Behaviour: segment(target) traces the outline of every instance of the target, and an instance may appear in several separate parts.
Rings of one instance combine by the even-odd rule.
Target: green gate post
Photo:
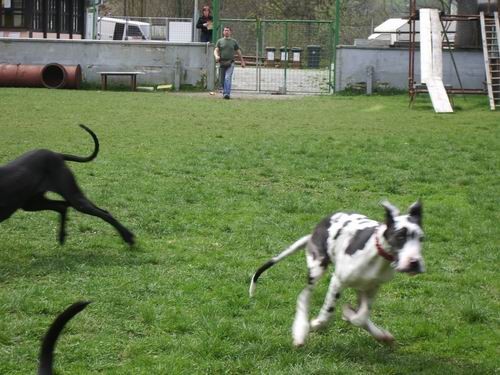
[[[219,0],[213,0],[212,3],[212,13],[213,19],[212,38],[211,43],[215,44],[219,37],[220,19],[220,7]],[[217,68],[216,66],[214,57],[212,55],[212,61],[214,61],[213,65],[213,69],[212,71],[214,79],[213,80],[216,87],[218,84]],[[218,88],[214,87],[214,91]]]
[[[219,0],[213,0],[212,3],[213,28],[212,31],[212,43],[214,43],[218,40],[220,29],[219,31],[220,25],[220,4]]]
[[[259,17],[256,17],[256,31],[257,35],[256,56],[256,81],[257,79],[256,85],[257,91],[260,92],[261,90],[261,75],[260,77],[261,72],[260,59],[264,54],[263,50],[262,27],[261,21]]]
[[[284,66],[284,94],[288,93],[287,92],[287,78],[288,62],[289,58],[288,53],[289,55],[288,46],[288,22],[285,22],[285,52],[286,60]]]
[[[336,0],[335,5],[335,33],[333,50],[334,72],[333,87],[333,91],[336,92],[337,69],[337,47],[339,42],[340,22],[340,0]]]
[[[332,94],[335,92],[335,82],[334,84],[335,76],[335,32],[336,28],[334,23],[333,20],[330,24],[329,37],[329,41],[331,44],[331,49],[329,65],[329,93]]]

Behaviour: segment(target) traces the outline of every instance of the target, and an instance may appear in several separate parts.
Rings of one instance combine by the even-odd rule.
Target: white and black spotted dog
[[[355,310],[347,305],[343,310],[343,318],[354,325],[365,329],[380,342],[391,343],[395,340],[391,333],[375,325],[370,319],[370,312],[373,300],[381,284],[390,280],[394,275],[395,271],[416,274],[425,271],[422,250],[423,231],[422,226],[422,203],[416,202],[410,206],[407,215],[400,215],[398,209],[386,201],[382,203],[386,212],[385,223],[380,223],[358,214],[339,212],[325,218],[317,225],[312,234],[303,237],[259,268],[253,276],[250,287],[250,297],[254,294],[257,280],[263,272],[284,258],[305,247],[308,272],[308,284],[298,296],[295,318],[292,329],[294,346],[303,346],[311,328],[317,329],[326,325],[335,309],[335,305],[344,289],[351,288],[357,290],[359,307]],[[333,263],[335,267],[324,303],[317,317],[309,323],[309,313],[310,297],[315,285],[326,270],[329,263]]]

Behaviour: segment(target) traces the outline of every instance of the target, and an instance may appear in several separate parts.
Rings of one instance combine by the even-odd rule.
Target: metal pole
[[[192,41],[198,42],[198,36],[196,27],[196,23],[198,19],[199,15],[198,10],[198,0],[195,0],[194,3],[193,15],[192,34]]]
[[[334,67],[334,76],[333,83],[334,91],[336,91],[337,73],[337,66],[338,68],[337,59],[337,47],[339,43],[340,23],[340,0],[336,0],[335,5],[335,31],[333,55]]]
[[[69,11],[68,10],[66,17],[65,15],[65,19],[67,23],[67,30],[66,30],[69,34],[69,38],[73,40],[73,17],[76,16],[73,12],[75,7],[74,8],[73,0],[69,0],[67,4]]]
[[[329,28],[329,42],[332,49],[330,54],[329,69],[328,68],[329,74],[329,92],[330,94],[335,92],[335,88],[333,80],[334,80],[335,62],[335,26],[333,20]]]
[[[97,34],[97,10],[95,1],[93,1],[93,25],[92,38],[93,40],[97,39],[96,32]]]
[[[259,93],[261,90],[260,79],[261,71],[260,58],[259,58],[262,54],[261,49],[262,51],[262,37],[261,22],[259,18],[256,18],[256,30],[257,34],[256,49],[256,88]]]
[[[447,33],[447,31],[442,20],[440,19],[441,25],[443,30],[444,36],[448,45],[448,49],[454,68],[459,84],[463,94],[464,94],[464,87],[463,86],[461,79],[452,50],[450,47],[450,42]],[[464,95],[464,99],[465,99],[465,95]]]
[[[285,22],[285,53],[284,76],[284,90],[283,94],[286,94],[287,92],[287,77],[288,63],[289,55],[288,57],[289,52],[288,49],[288,22]]]
[[[169,39],[169,18],[167,17],[165,17],[165,40],[168,41]]]
[[[410,98],[409,106],[411,106],[416,94],[414,84],[414,71],[415,65],[414,58],[415,60],[416,28],[416,4],[415,0],[410,0],[410,7],[409,22],[410,26],[409,43],[409,63],[408,86],[408,90]]]
[[[211,42],[215,44],[219,36],[220,20],[220,5],[219,0],[213,0],[212,3],[212,15],[213,17],[212,38]],[[215,63],[214,63],[210,66],[214,67],[212,69],[213,78],[214,76],[213,82],[216,83],[218,79],[217,76],[217,68]],[[207,57],[213,60],[211,61],[215,61],[215,60],[212,56]]]
[[[55,24],[56,38],[59,39],[60,39],[61,29],[61,4],[60,2],[56,2],[55,7]],[[71,10],[72,12],[72,8],[70,8]]]
[[[181,18],[182,16],[182,0],[177,0],[176,3],[176,16],[177,18]]]
[[[125,39],[123,40],[128,40],[128,26],[129,18],[128,15],[125,19],[125,24],[124,37]]]
[[[212,33],[212,43],[215,43],[219,36],[220,22],[220,1],[218,0],[213,0],[212,3],[213,26]]]

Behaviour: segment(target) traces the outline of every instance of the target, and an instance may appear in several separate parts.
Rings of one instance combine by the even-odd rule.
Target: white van
[[[146,22],[135,21],[123,19],[107,17],[99,17],[97,23],[97,39],[104,40],[151,40],[151,25]],[[124,31],[127,25],[127,32]]]

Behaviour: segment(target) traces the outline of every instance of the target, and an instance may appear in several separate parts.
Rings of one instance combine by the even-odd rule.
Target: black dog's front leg
[[[69,204],[65,201],[59,201],[47,199],[43,194],[40,194],[28,201],[22,208],[26,211],[38,211],[49,210],[57,212],[60,214],[60,219],[59,242],[62,246],[64,243],[66,235],[66,225],[67,211]]]

